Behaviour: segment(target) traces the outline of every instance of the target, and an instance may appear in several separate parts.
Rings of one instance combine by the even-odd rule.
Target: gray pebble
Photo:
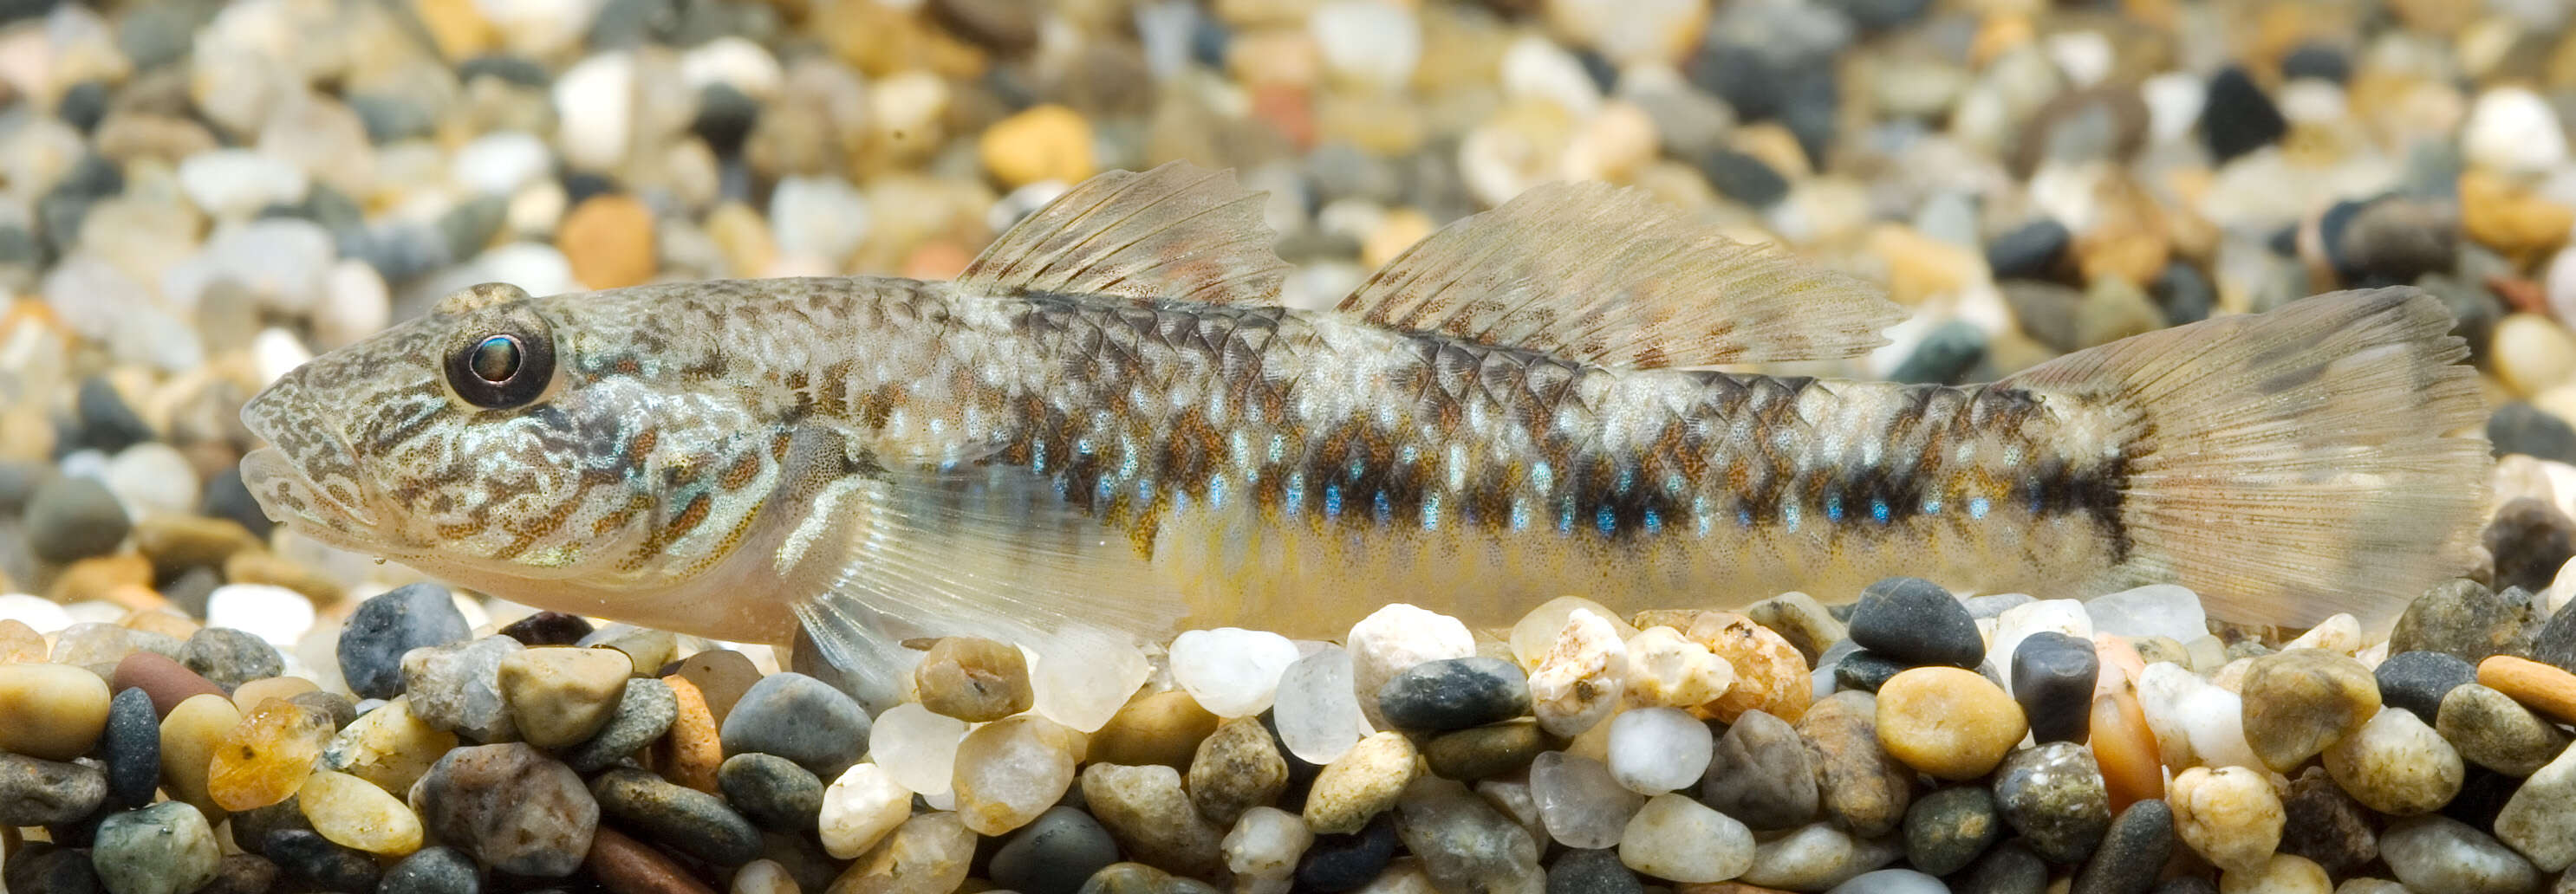
[[[1700,789],[1703,802],[1757,830],[1788,829],[1816,819],[1820,805],[1812,754],[1793,725],[1761,710],[1745,712],[1720,738]]]
[[[336,651],[344,676],[355,694],[369,698],[391,698],[405,691],[403,656],[412,649],[461,642],[471,636],[471,629],[444,587],[423,582],[402,587],[364,600],[352,613],[341,632]]]
[[[185,667],[219,686],[229,693],[243,683],[281,675],[283,671],[282,659],[277,650],[254,634],[232,628],[210,627],[199,630],[185,642],[180,660]]]
[[[2104,780],[2090,752],[2073,743],[2053,742],[2011,754],[1997,771],[1994,789],[2000,811],[2008,823],[2026,839],[2036,854],[2056,864],[2077,864],[2089,856],[2109,829],[2111,819]]]
[[[571,749],[561,757],[565,764],[582,773],[592,773],[607,768],[662,736],[677,719],[677,701],[673,691],[659,678],[630,679],[609,722],[588,741]]]
[[[767,830],[789,834],[807,834],[815,831],[825,785],[816,777],[791,761],[770,754],[738,754],[724,761],[718,772],[718,783],[727,801],[747,818]]]
[[[1525,673],[1513,662],[1487,657],[1470,657],[1423,662],[1399,672],[1375,693],[1383,716],[1398,729],[1441,731],[1465,729],[1526,715],[1530,709],[1530,693]]]
[[[2463,579],[2439,583],[2409,604],[2390,633],[2389,650],[2392,655],[2414,650],[2447,652],[2473,665],[2496,653],[2528,654],[2537,628],[2530,623],[2529,605],[2513,605],[2483,584]]]
[[[274,889],[282,872],[274,862],[262,856],[246,853],[226,854],[218,863],[216,881],[192,894],[267,894]]]
[[[65,563],[114,551],[127,535],[131,521],[110,490],[93,478],[63,475],[39,487],[23,512],[26,541],[37,558],[50,563]]]
[[[2013,841],[1994,848],[1953,881],[1954,894],[2040,894],[2047,889],[2050,874],[2048,865],[2021,842]]]
[[[577,774],[522,742],[457,748],[444,755],[412,790],[411,801],[431,839],[462,849],[492,870],[522,875],[561,876],[575,871],[588,853],[601,809]]]
[[[723,750],[727,755],[756,752],[776,755],[797,762],[820,778],[835,778],[860,758],[870,730],[870,717],[849,696],[818,679],[796,672],[782,672],[763,678],[742,695],[724,721],[720,733]]]
[[[1549,867],[1546,874],[1546,894],[1644,894],[1645,888],[1635,872],[1626,867],[1614,849],[1568,850]]]
[[[232,834],[237,842],[253,848],[262,848],[271,833],[282,830],[312,830],[309,820],[302,814],[299,796],[291,795],[279,803],[232,813],[229,819]]]
[[[301,829],[277,829],[268,833],[261,846],[261,853],[274,862],[284,874],[311,882],[325,891],[373,891],[382,874],[375,860],[367,854],[329,841],[315,831]]]
[[[27,842],[8,856],[4,870],[0,870],[0,886],[9,891],[30,894],[95,894],[102,890],[96,873],[85,852],[45,842]]]
[[[1060,806],[1047,809],[1034,821],[1013,833],[993,854],[989,874],[995,884],[1026,894],[1072,894],[1082,888],[1083,880],[1118,860],[1119,852],[1109,833],[1091,816],[1075,808]]]
[[[458,644],[422,649],[403,656],[401,689],[409,695],[412,712],[424,722],[485,744],[517,740],[517,728],[497,687],[499,663],[505,658],[525,648],[515,640],[496,635]]]
[[[2004,830],[1991,791],[1979,785],[1962,785],[1935,791],[1912,803],[1902,825],[1907,858],[1916,869],[1936,875],[1948,875],[1969,865],[2000,838]]]
[[[187,894],[215,881],[221,853],[213,829],[197,809],[183,802],[163,802],[146,808],[110,815],[98,827],[91,855],[92,866],[105,887],[116,894]]]
[[[112,699],[99,747],[105,763],[106,796],[114,809],[127,809],[143,806],[152,801],[161,775],[158,716],[147,693],[136,687],[128,687]]]
[[[676,785],[650,772],[629,768],[614,768],[596,777],[589,786],[602,814],[617,825],[642,837],[718,865],[733,867],[759,857],[761,850],[761,834],[750,822],[713,795]]]
[[[2176,841],[2171,807],[2158,798],[2135,802],[2120,813],[2090,860],[2075,878],[2071,894],[2145,894],[2168,859]]]
[[[385,872],[375,894],[479,894],[482,888],[481,868],[462,851],[452,847],[432,846],[423,849],[403,859]]]
[[[21,755],[0,753],[0,826],[30,827],[73,823],[91,816],[107,797],[107,781],[97,768],[78,763],[49,761]]]

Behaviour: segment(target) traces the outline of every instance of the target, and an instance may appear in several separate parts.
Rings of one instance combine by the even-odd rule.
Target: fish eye
[[[551,345],[545,338],[504,332],[490,334],[455,351],[448,359],[446,377],[458,395],[476,406],[496,409],[514,407],[531,401],[543,392],[552,376],[553,356]]]

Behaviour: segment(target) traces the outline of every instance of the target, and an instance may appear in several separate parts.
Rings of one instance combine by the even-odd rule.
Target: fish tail
[[[2367,623],[2387,621],[2429,586],[2475,565],[2471,541],[2485,498],[2488,447],[2478,428],[2483,408],[2462,340],[2449,334],[2453,320],[2439,300],[2411,286],[2316,295],[2263,314],[2212,319],[2130,338],[2059,358],[2008,380],[2044,393],[2073,394],[2130,410],[2120,520],[2128,556],[2108,584],[2175,581],[2200,593],[2214,616],[2252,623],[2307,626],[2338,612],[2351,612]]]

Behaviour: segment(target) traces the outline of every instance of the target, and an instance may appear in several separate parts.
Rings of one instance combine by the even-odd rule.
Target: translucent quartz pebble
[[[1620,615],[1597,602],[1577,596],[1565,596],[1550,600],[1534,609],[1517,621],[1509,633],[1509,644],[1515,656],[1525,668],[1534,668],[1554,647],[1572,612],[1578,609],[1587,610],[1609,621],[1618,630],[1623,640],[1634,637],[1639,631],[1618,620]]]
[[[877,718],[869,736],[869,757],[898,784],[917,794],[934,795],[950,791],[959,744],[967,730],[967,723],[931,711],[917,704],[907,703],[889,709]]]
[[[1186,630],[1171,642],[1170,668],[1173,679],[1212,714],[1227,718],[1254,716],[1271,706],[1284,671],[1298,658],[1297,647],[1284,636],[1269,632],[1227,627],[1210,630]]]
[[[1707,725],[1687,712],[1676,708],[1639,708],[1613,717],[1608,733],[1608,769],[1615,780],[1631,791],[1650,795],[1673,791],[1699,782],[1713,755],[1714,737]]]
[[[1617,845],[1628,822],[1644,804],[1647,798],[1622,786],[1601,762],[1563,752],[1544,752],[1533,761],[1530,774],[1532,794],[1537,801],[1546,830],[1554,840],[1573,848],[1605,848]]]
[[[954,752],[954,784],[960,821],[980,835],[999,835],[1021,828],[1062,798],[1074,779],[1078,752],[1083,748],[1082,735],[1040,716],[1021,715],[983,725],[967,736]]]
[[[2198,595],[2183,586],[2170,584],[2155,584],[2100,596],[2084,604],[2096,631],[2132,638],[2167,636],[2179,642],[2189,642],[2208,633],[2207,620]]]
[[[1132,645],[1114,642],[1102,635],[1086,631],[1062,633],[1051,642],[1035,644],[1031,672],[1037,713],[1077,731],[1088,733],[1100,729],[1129,699],[1152,673],[1150,661]]]
[[[1684,795],[1668,792],[1654,797],[1627,823],[1618,851],[1624,865],[1648,875],[1686,883],[1713,883],[1737,877],[1753,866],[1757,843],[1745,825]]]
[[[1389,679],[1407,668],[1426,661],[1465,657],[1475,654],[1474,637],[1458,619],[1407,604],[1397,603],[1385,606],[1353,625],[1345,639],[1352,661],[1354,694],[1361,698],[1362,709],[1373,722],[1378,721],[1374,696]]]
[[[1354,689],[1352,659],[1348,652],[1337,646],[1328,646],[1291,663],[1280,676],[1274,711],[1280,737],[1289,750],[1300,759],[1319,766],[1336,760],[1374,729],[1364,714]]]
[[[843,773],[824,792],[818,819],[819,840],[828,854],[839,859],[849,859],[866,852],[911,816],[912,793],[900,786],[882,766],[872,763],[859,763]]]

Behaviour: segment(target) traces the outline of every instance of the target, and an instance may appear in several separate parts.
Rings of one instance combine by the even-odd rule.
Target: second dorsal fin
[[[968,266],[958,281],[996,289],[1120,295],[1142,299],[1181,299],[1212,303],[1275,304],[1288,266],[1274,254],[1275,235],[1262,220],[1263,194],[1240,190],[1231,174],[1173,161],[1143,173],[1112,171],[1088,179],[1006,231]]]
[[[1852,356],[1886,343],[1877,332],[1903,314],[1864,282],[1795,260],[1782,251],[1736,242],[1635,190],[1587,182],[1541,184],[1496,208],[1438,230],[1383,267],[1339,306],[1376,324],[1552,352],[1584,362],[1641,367],[1687,367],[1739,362],[1821,359]]]

